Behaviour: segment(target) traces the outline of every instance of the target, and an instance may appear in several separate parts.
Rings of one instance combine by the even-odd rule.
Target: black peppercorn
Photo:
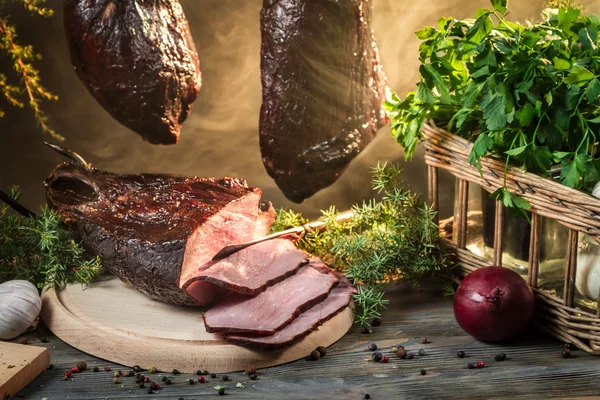
[[[568,349],[564,349],[562,352],[562,357],[565,358],[569,358],[571,355],[571,351]]]
[[[465,352],[463,350],[459,350],[457,353],[457,356],[460,358],[464,358],[465,356]]]
[[[494,358],[495,361],[502,361],[502,359],[500,355],[496,355]]]
[[[166,379],[165,384],[167,385],[169,385],[173,382],[169,379]]]
[[[409,360],[414,358],[414,353],[412,352],[408,352],[406,356],[407,360],[408,358]]]
[[[134,372],[141,372],[142,370],[140,366],[138,365],[134,365],[132,368]]]
[[[420,372],[421,375],[426,375],[426,370],[424,369],[423,368]]]
[[[142,389],[145,387],[144,382],[139,382],[138,385],[139,388]]]
[[[380,325],[381,325],[382,320],[380,319],[382,318],[374,318],[371,323],[371,326],[376,327]]]
[[[228,381],[229,379],[227,375],[223,375],[222,378],[223,381]]]
[[[182,397],[181,397],[179,398],[177,399],[179,400],[186,400]]]
[[[369,399],[372,397],[368,394],[366,394],[365,393],[364,398],[368,400]]]
[[[148,394],[152,394],[153,392],[152,388],[149,388],[148,390]]]
[[[177,375],[181,373],[176,369],[173,369],[172,373],[173,375]]]
[[[48,369],[49,370],[53,370],[54,369],[54,365],[53,364],[49,364]]]
[[[169,378],[167,376],[163,376],[162,379],[163,382],[167,382],[165,381]]]
[[[378,347],[377,347],[376,343],[375,343],[372,342],[368,344],[368,347],[369,351],[376,351]]]
[[[371,328],[367,327],[364,327],[361,332],[361,333],[366,334],[371,334],[372,332]]]
[[[420,356],[424,356],[425,354],[425,353],[424,349],[420,349],[418,352],[419,357]]]
[[[565,349],[572,350],[576,349],[575,348],[575,346],[571,343],[565,343]]]
[[[132,371],[129,371],[127,375],[129,377],[131,377],[135,375],[136,374]]]
[[[500,353],[501,360],[504,361],[506,358],[506,354],[504,353]]]
[[[222,396],[225,394],[225,390],[224,388],[220,388],[218,392],[219,395]]]
[[[212,373],[211,376],[211,378],[216,378],[216,374],[214,373]]]
[[[41,343],[48,343],[48,338],[46,337],[42,337],[41,339]]]
[[[372,359],[376,362],[381,362],[383,356],[381,352],[380,352],[377,351],[372,354]]]
[[[189,379],[188,381],[189,385],[194,385],[195,383],[196,382],[192,379]]]
[[[249,375],[249,377],[251,380],[255,380],[257,379],[257,375],[256,374],[253,374]]]
[[[195,374],[199,376],[202,375],[202,370],[198,370],[195,372],[197,373]]]
[[[469,369],[473,369],[475,368],[475,364],[470,362],[467,363],[467,368]]]
[[[327,351],[325,347],[323,346],[319,346],[315,349],[320,353],[321,357],[324,357],[326,355]]]

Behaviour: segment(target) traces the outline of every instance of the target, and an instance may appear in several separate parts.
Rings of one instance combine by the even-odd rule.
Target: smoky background
[[[137,173],[146,172],[218,177],[225,176],[244,177],[251,185],[263,188],[263,197],[273,202],[276,207],[292,208],[311,217],[318,216],[320,210],[333,205],[342,210],[373,195],[370,186],[370,169],[379,162],[399,162],[404,165],[407,186],[426,197],[426,171],[421,148],[412,161],[406,162],[388,127],[382,128],[375,139],[350,165],[336,183],[300,204],[295,204],[286,199],[264,169],[259,148],[258,121],[262,99],[260,77],[260,20],[261,0],[181,0],[198,50],[202,75],[202,88],[189,119],[184,123],[179,145],[157,146],[146,143],[137,135],[115,121],[95,101],[77,77],[71,66],[63,28],[61,0],[48,0],[48,6],[55,10],[55,16],[47,19],[32,16],[18,3],[8,1],[4,9],[17,29],[21,42],[31,44],[44,58],[37,63],[45,86],[59,96],[59,101],[42,104],[50,123],[67,140],[58,144],[39,130],[30,109],[15,109],[0,98],[0,108],[6,111],[6,116],[0,120],[0,188],[18,184],[23,191],[22,204],[35,210],[46,201],[42,181],[64,158],[42,144],[45,139],[76,151],[98,169],[122,173]],[[459,18],[472,17],[478,7],[489,7],[488,0],[426,0],[416,1],[394,0],[373,0],[373,26],[383,65],[391,87],[402,96],[413,89],[418,79],[418,40],[413,33],[427,25],[436,25],[438,18],[450,15]],[[543,0],[509,1],[510,20],[537,20],[543,7]],[[451,213],[454,181],[444,174],[441,178],[440,198],[442,217]],[[600,13],[600,1],[584,0],[582,4],[589,13]],[[9,72],[11,59],[0,58],[0,72]]]

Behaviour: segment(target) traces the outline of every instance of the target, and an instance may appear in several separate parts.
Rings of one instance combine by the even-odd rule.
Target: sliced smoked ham
[[[308,263],[308,256],[294,245],[289,239],[275,239],[256,244],[239,251],[224,259],[213,264],[196,275],[193,279],[188,282],[187,293],[193,298],[204,295],[203,282],[207,282],[241,294],[256,295],[263,291],[268,287],[287,278],[297,272],[299,268]]]
[[[334,286],[338,283],[338,279],[333,272],[318,259],[311,259],[310,263],[288,278],[268,288],[256,296],[252,297],[235,293],[228,296],[203,314],[204,323],[208,332],[241,332],[262,335],[271,335],[293,321],[299,314],[325,299]]]
[[[356,293],[356,291],[345,277],[341,276],[338,284],[323,301],[318,303],[302,313],[288,325],[277,331],[273,335],[265,336],[260,336],[248,334],[237,334],[226,335],[225,338],[230,342],[246,346],[268,350],[278,349],[292,344],[315,330],[324,323],[346,308],[350,303],[352,294]]]

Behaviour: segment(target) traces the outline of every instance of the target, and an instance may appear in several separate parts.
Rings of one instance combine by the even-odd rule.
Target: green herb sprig
[[[87,261],[84,257],[84,250],[73,238],[72,234],[61,226],[59,217],[51,210],[46,207],[42,208],[38,216],[28,218],[12,213],[9,206],[0,201],[0,282],[16,279],[24,279],[36,284],[39,288],[48,287],[62,287],[65,283],[74,282],[85,284],[89,283],[101,270],[101,263],[98,257]],[[17,188],[11,188],[11,198],[18,200],[20,193]]]
[[[475,143],[468,162],[481,168],[480,161],[482,156],[495,156],[505,161],[506,167],[510,164],[547,177],[552,165],[562,165],[560,180],[564,185],[589,191],[600,178],[600,156],[596,148],[600,135],[600,20],[596,15],[584,16],[580,8],[569,6],[544,10],[542,22],[526,25],[506,20],[507,0],[491,0],[492,9],[478,9],[474,19],[460,20],[451,17],[441,18],[436,27],[429,26],[415,33],[422,42],[420,46],[421,78],[415,90],[402,99],[395,92],[385,104],[392,121],[392,132],[405,150],[405,155],[409,160],[414,154],[423,123],[430,119],[447,122],[448,130]],[[507,191],[505,174],[504,187],[493,193],[493,197],[503,201],[505,206],[526,209],[530,207],[529,202]]]
[[[441,239],[438,228],[434,221],[436,212],[425,204],[421,203],[416,195],[403,188],[400,177],[402,170],[399,166],[378,166],[373,169],[373,189],[382,197],[380,201],[374,199],[353,207],[353,216],[346,220],[336,220],[338,212],[334,207],[322,212],[322,219],[327,227],[321,231],[309,231],[297,242],[297,246],[312,254],[318,256],[335,268],[344,271],[359,290],[354,299],[357,306],[356,319],[359,324],[368,326],[373,319],[380,316],[380,311],[389,302],[383,298],[384,292],[383,283],[400,280],[409,281],[416,285],[437,272],[448,270],[452,265],[447,247]],[[274,232],[309,222],[299,213],[280,209],[272,228]]]

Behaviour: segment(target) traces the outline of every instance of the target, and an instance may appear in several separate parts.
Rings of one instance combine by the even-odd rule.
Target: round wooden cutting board
[[[175,306],[152,300],[132,288],[115,277],[109,276],[84,289],[78,284],[69,285],[62,290],[47,289],[43,294],[42,318],[51,331],[64,341],[82,351],[103,359],[128,366],[138,365],[145,369],[154,366],[160,371],[178,370],[185,373],[193,373],[199,369],[217,373],[241,371],[251,364],[260,367],[273,366],[306,357],[318,346],[329,346],[342,337],[352,325],[352,310],[347,308],[300,341],[285,349],[272,351],[254,350],[226,343],[220,336],[206,332],[202,318],[203,308]]]

